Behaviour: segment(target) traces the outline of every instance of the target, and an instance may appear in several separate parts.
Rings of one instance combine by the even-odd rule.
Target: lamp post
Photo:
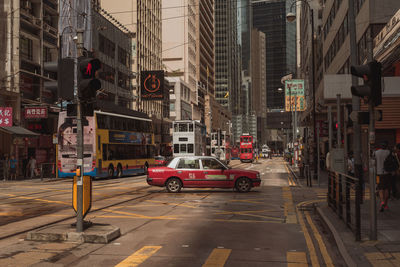
[[[317,145],[316,136],[318,134],[315,129],[316,125],[316,120],[315,87],[315,66],[314,43],[314,39],[313,41],[314,33],[314,21],[313,10],[307,0],[295,0],[292,4],[290,8],[290,12],[288,13],[286,17],[288,22],[293,22],[296,18],[296,14],[292,13],[291,11],[293,7],[297,2],[301,2],[305,3],[308,8],[310,12],[311,34],[311,59],[312,63],[311,69],[312,75],[311,79],[312,89],[312,119],[313,139],[313,154],[314,170],[314,174],[317,173],[319,161],[316,158],[317,155],[316,154],[317,148],[316,150]]]

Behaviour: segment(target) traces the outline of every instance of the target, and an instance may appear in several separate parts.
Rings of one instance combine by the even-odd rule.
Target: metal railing
[[[361,241],[361,206],[362,188],[359,179],[355,177],[342,173],[329,171],[328,180],[328,203],[332,210],[337,214],[339,218],[345,222],[347,226],[351,229],[355,236],[356,241]]]

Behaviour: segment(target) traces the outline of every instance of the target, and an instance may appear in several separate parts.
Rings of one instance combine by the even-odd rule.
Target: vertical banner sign
[[[159,70],[155,71],[141,71],[141,99],[144,100],[163,100],[164,96],[164,71],[162,70]]]
[[[306,104],[304,94],[304,80],[286,80],[285,83],[285,111],[295,111],[295,107],[297,111],[304,111],[306,107]]]
[[[11,127],[12,125],[12,107],[0,107],[0,127]]]

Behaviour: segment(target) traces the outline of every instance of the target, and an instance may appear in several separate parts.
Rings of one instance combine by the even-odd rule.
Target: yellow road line
[[[10,211],[8,212],[0,212],[0,216],[21,216],[24,214],[20,211],[16,211],[12,212],[14,211]]]
[[[287,266],[290,267],[308,267],[308,264],[306,254],[305,252],[287,252]]]
[[[312,264],[313,267],[318,267],[320,266],[314,246],[309,233],[306,226],[303,218],[299,211],[297,211],[299,223],[300,223],[303,233],[305,237],[306,242],[310,256]]]
[[[27,197],[19,196],[11,194],[4,194],[2,195],[6,195],[16,198],[24,199],[33,200],[44,202],[50,203],[54,203],[67,205],[71,205],[71,203],[64,202],[62,201],[50,200],[37,198],[31,197]]]
[[[125,215],[132,216],[140,218],[149,219],[164,219],[175,220],[178,219],[174,217],[160,216],[148,216],[134,213],[128,212],[118,211],[109,209],[105,209],[102,211],[113,213]]]
[[[231,249],[226,249],[216,248],[216,250],[215,248],[202,266],[203,267],[220,267],[224,266],[231,252]]]
[[[142,263],[151,256],[158,251],[161,247],[162,246],[144,246],[144,247],[137,251],[127,258],[115,266],[116,267],[132,267],[137,266]]]
[[[334,266],[331,258],[327,250],[324,242],[318,230],[312,220],[309,214],[309,212],[305,212],[306,218],[309,224],[310,225],[315,237],[316,238],[322,255],[326,264],[326,266],[331,267],[333,267]]]

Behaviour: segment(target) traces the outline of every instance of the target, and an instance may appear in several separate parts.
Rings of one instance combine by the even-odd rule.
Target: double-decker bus
[[[221,161],[227,164],[229,164],[229,163],[231,159],[231,140],[230,136],[225,132],[227,131],[218,131],[220,132],[215,132],[211,133],[211,156],[213,156],[217,158]]]
[[[96,110],[93,116],[87,116],[84,128],[84,174],[95,178],[100,177],[120,177],[123,175],[129,175],[141,173],[146,173],[149,166],[155,165],[154,152],[154,137],[151,119],[144,113],[129,110],[123,114]],[[72,177],[76,175],[77,152],[77,132],[76,117],[67,117],[67,111],[59,112],[58,133],[58,143],[57,147],[58,151],[57,161],[58,177]]]
[[[206,126],[197,121],[187,120],[183,120],[179,121],[173,121],[173,156],[198,156],[205,155],[206,151]]]
[[[247,134],[244,134],[240,136],[240,161],[243,162],[253,162],[254,158],[253,147],[253,138],[251,135]]]

